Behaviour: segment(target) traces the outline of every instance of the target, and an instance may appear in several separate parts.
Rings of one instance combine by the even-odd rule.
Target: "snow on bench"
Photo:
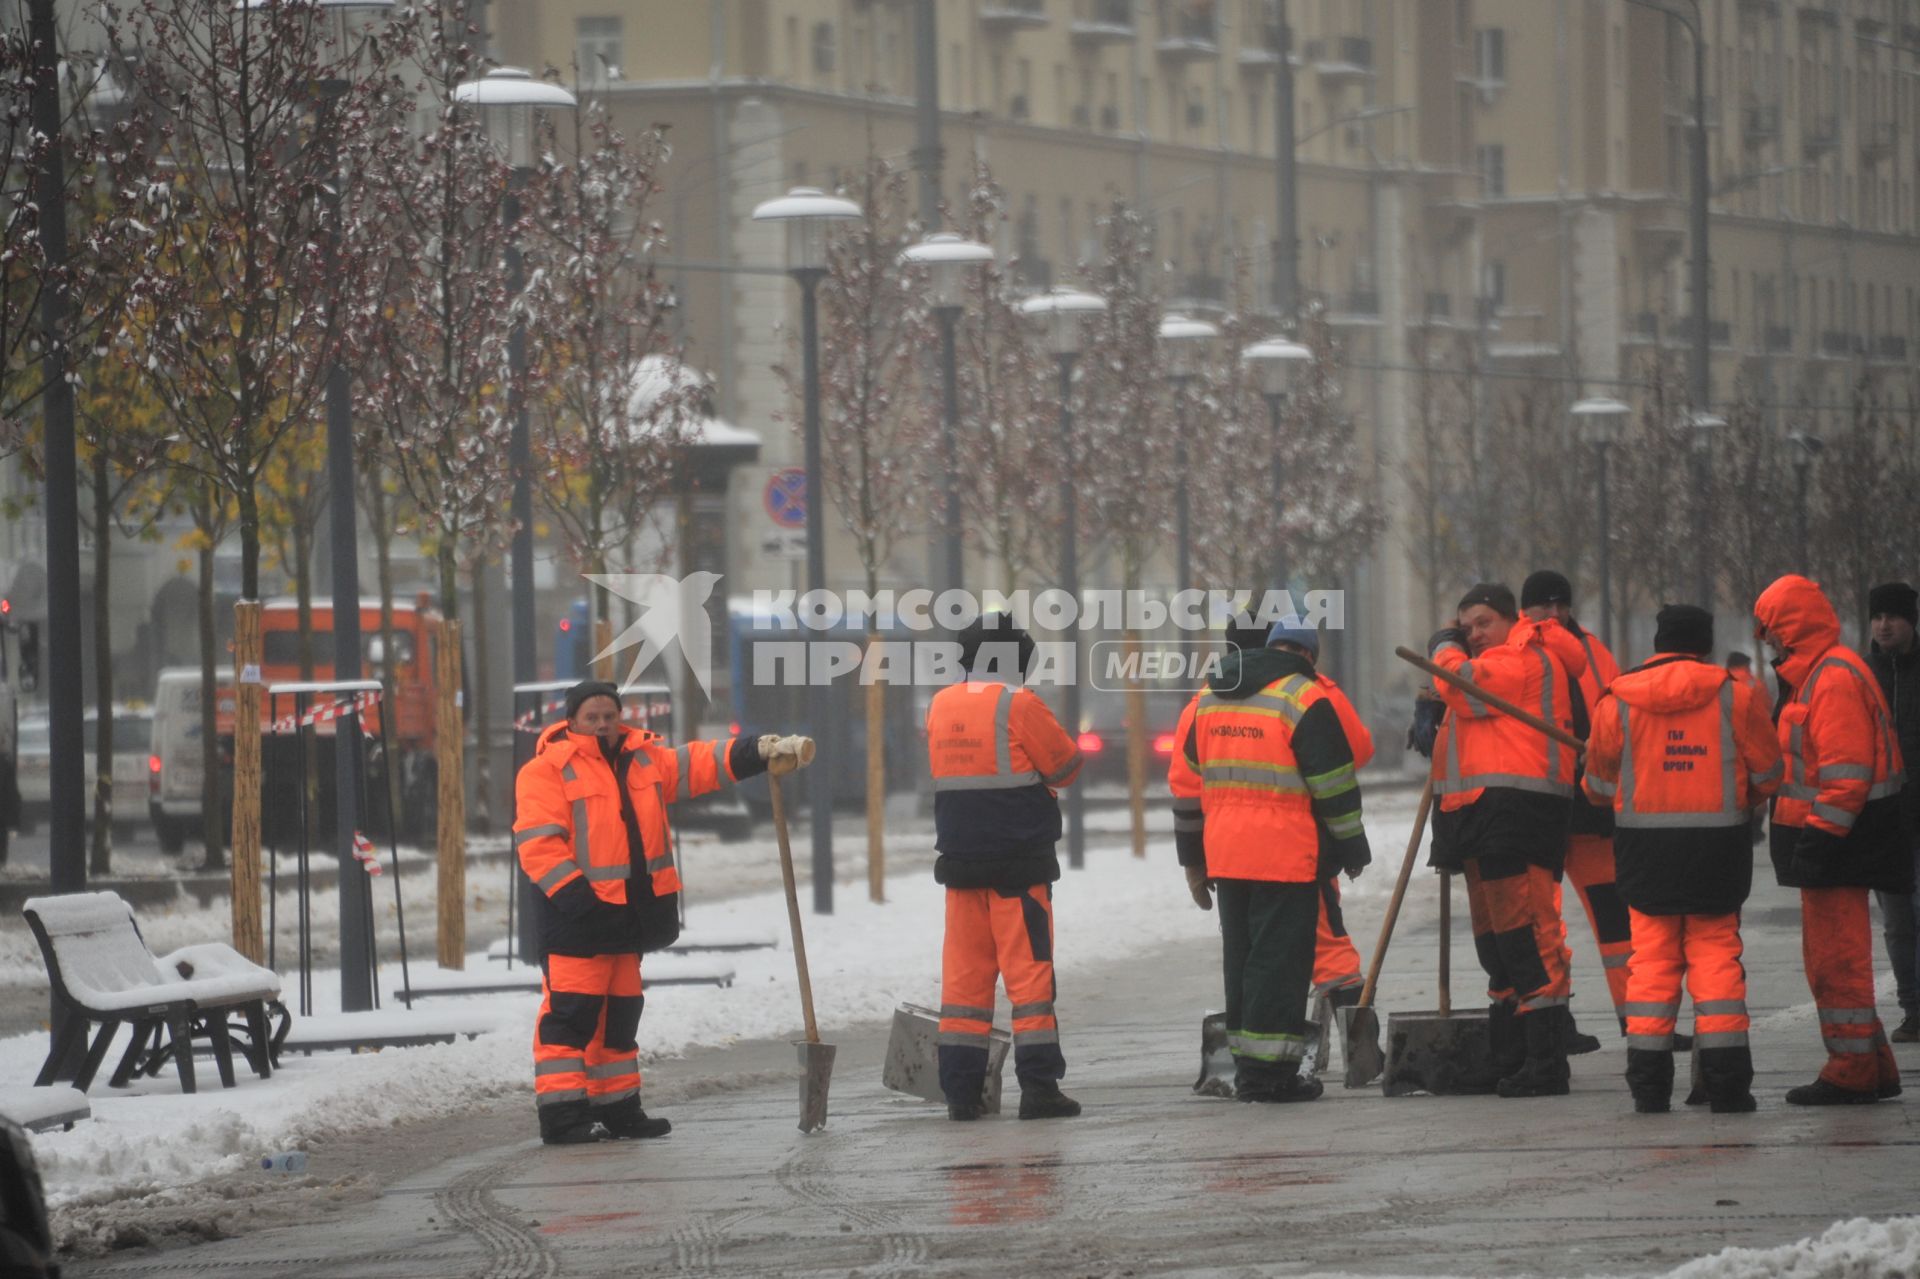
[[[336,1013],[298,1018],[286,1037],[283,1048],[304,1053],[327,1050],[400,1047],[453,1042],[457,1036],[471,1039],[499,1028],[510,1018],[507,1010],[483,1006],[428,1011],[392,1008],[350,1013]]]
[[[280,995],[278,974],[252,963],[221,942],[190,945],[157,959],[145,944],[130,906],[114,892],[95,892],[31,898],[21,908],[40,946],[55,999],[69,1014],[35,1083],[50,1084],[62,1063],[86,1049],[75,1084],[83,1092],[90,1085],[121,1023],[131,1026],[132,1038],[109,1083],[119,1087],[145,1062],[164,1052],[174,1057],[183,1092],[196,1091],[192,1043],[195,1033],[209,1037],[223,1086],[234,1086],[228,1013],[243,1013],[250,1042],[243,1044],[250,1064],[263,1079],[271,1069],[266,1003]],[[172,1041],[166,1049],[158,1047],[163,1028]],[[89,1029],[101,1028],[87,1048]],[[143,1060],[150,1037],[156,1046]]]
[[[689,930],[662,954],[684,954],[700,952],[737,952],[777,948],[777,938],[772,932],[748,927],[737,927],[732,929],[716,928]],[[490,961],[505,961],[509,950],[509,938],[502,937],[492,942],[486,953]],[[524,959],[515,945],[515,958],[518,963]]]
[[[458,971],[441,969],[415,970],[411,976],[411,993],[414,998],[502,993],[541,990],[543,973],[538,966],[523,966],[504,971],[481,968]],[[724,961],[665,952],[644,956],[641,963],[643,987],[698,985],[731,986],[736,973],[732,966]],[[388,983],[395,998],[402,997],[395,973]]]
[[[0,1115],[32,1131],[48,1131],[57,1127],[70,1130],[74,1123],[91,1117],[90,1102],[80,1089],[62,1085],[40,1087],[0,1087]]]

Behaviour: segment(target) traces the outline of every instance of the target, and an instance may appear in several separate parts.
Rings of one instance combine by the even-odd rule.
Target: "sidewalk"
[[[1606,1048],[1574,1062],[1574,1095],[1565,1099],[1403,1098],[1340,1088],[1337,1050],[1325,1100],[1301,1107],[1255,1108],[1191,1097],[1200,1014],[1218,998],[1213,945],[1166,948],[1063,981],[1059,1000],[1072,1092],[1088,1105],[1083,1119],[1040,1125],[1001,1118],[953,1126],[939,1108],[885,1092],[878,1083],[886,1027],[874,1023],[828,1034],[839,1046],[830,1128],[810,1138],[799,1134],[791,1047],[757,1042],[649,1068],[650,1103],[677,1123],[669,1140],[550,1150],[526,1139],[474,1150],[412,1177],[321,1229],[310,1223],[173,1252],[72,1267],[72,1274],[127,1275],[259,1270],[279,1275],[376,1276],[686,1273],[1105,1273],[1652,1274],[1728,1245],[1763,1247],[1817,1235],[1835,1220],[1914,1212],[1915,1100],[1836,1110],[1792,1110],[1781,1094],[1815,1073],[1822,1057],[1800,966],[1796,904],[1761,868],[1747,923],[1759,1114],[1634,1116],[1620,1077],[1625,1052],[1606,1012],[1599,970],[1583,922],[1575,925],[1577,1012]],[[1435,881],[1418,874],[1381,989],[1384,1010],[1434,1007]],[[1384,893],[1373,893],[1350,913],[1364,951],[1376,935]],[[1463,931],[1455,946],[1458,1002],[1473,1003],[1471,951]],[[1920,1084],[1920,1056],[1905,1048],[1909,1090]],[[1398,851],[1385,850],[1370,874],[1385,877]],[[1170,883],[1168,909],[1191,909]],[[315,1178],[339,1174],[315,1157]]]

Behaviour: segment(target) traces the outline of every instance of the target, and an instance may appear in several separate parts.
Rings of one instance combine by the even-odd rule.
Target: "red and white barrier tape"
[[[361,832],[357,830],[354,833],[354,855],[361,863],[366,873],[371,876],[378,876],[384,873],[376,851],[370,840]]]
[[[356,694],[352,698],[335,701],[309,709],[304,715],[293,713],[274,720],[266,730],[272,734],[289,733],[318,724],[333,722],[351,712],[357,714],[377,704],[380,700],[380,690],[367,690]]]

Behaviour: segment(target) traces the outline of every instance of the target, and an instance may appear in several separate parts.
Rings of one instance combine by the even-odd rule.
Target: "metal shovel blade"
[[[795,1043],[802,1072],[800,1086],[801,1111],[799,1127],[802,1132],[809,1133],[823,1129],[827,1122],[830,1078],[836,1050],[832,1044],[801,1041]]]
[[[1229,1045],[1225,1013],[1209,1013],[1203,1017],[1201,1050],[1202,1056],[1201,1071],[1191,1091],[1199,1095],[1232,1099],[1235,1094],[1235,1066]]]
[[[1366,1087],[1379,1077],[1385,1068],[1386,1062],[1379,1043],[1379,1022],[1374,1009],[1367,1006],[1340,1007],[1338,1015],[1343,1041],[1343,1059],[1345,1067],[1344,1086],[1350,1089]]]

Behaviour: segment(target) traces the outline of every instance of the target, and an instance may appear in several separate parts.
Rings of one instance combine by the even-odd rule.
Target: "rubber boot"
[[[1564,1036],[1565,1021],[1549,1012],[1516,1017],[1525,1036],[1526,1058],[1519,1070],[1499,1082],[1497,1090],[1502,1098],[1514,1098],[1565,1095],[1570,1091]]]
[[[1856,1091],[1833,1084],[1823,1078],[1817,1078],[1811,1084],[1794,1087],[1788,1090],[1784,1099],[1790,1104],[1804,1106],[1850,1105],[1875,1103],[1881,1099],[1877,1091]]]
[[[1490,1004],[1488,1019],[1488,1066],[1481,1071],[1456,1076],[1451,1091],[1460,1095],[1490,1094],[1495,1092],[1501,1079],[1519,1070],[1525,1058],[1524,1040],[1516,1024],[1513,1006],[1506,1002]]]
[[[1301,1075],[1284,1078],[1271,1087],[1248,1091],[1239,1095],[1240,1100],[1253,1103],[1270,1104],[1281,1104],[1316,1100],[1324,1094],[1324,1084],[1317,1076]]]
[[[1753,1071],[1750,1048],[1746,1047],[1700,1049],[1699,1055],[1703,1086],[1711,1112],[1716,1114],[1749,1113],[1757,1109],[1757,1102],[1750,1093]]]
[[[594,1117],[589,1103],[584,1100],[576,1100],[537,1107],[541,1139],[545,1144],[558,1145],[589,1144],[604,1140],[607,1134]]]
[[[1629,1047],[1625,1076],[1638,1113],[1664,1113],[1670,1110],[1674,1071],[1674,1061],[1672,1052]]]
[[[1080,1103],[1064,1094],[1056,1082],[1022,1083],[1022,1093],[1018,1116],[1022,1120],[1078,1117],[1082,1109]]]
[[[1582,1033],[1577,1028],[1570,1006],[1560,1005],[1556,1011],[1562,1015],[1564,1022],[1563,1035],[1567,1048],[1568,1055],[1583,1055],[1599,1051],[1601,1047],[1601,1043],[1596,1036]]]
[[[649,1117],[642,1108],[639,1094],[602,1106],[592,1107],[593,1115],[615,1139],[648,1139],[662,1137],[671,1132],[671,1122],[664,1118]]]
[[[948,1109],[948,1116],[951,1121],[960,1122],[971,1122],[979,1119],[987,1112],[984,1095],[985,1083],[983,1079],[978,1086],[970,1089],[957,1100],[949,1092]]]

